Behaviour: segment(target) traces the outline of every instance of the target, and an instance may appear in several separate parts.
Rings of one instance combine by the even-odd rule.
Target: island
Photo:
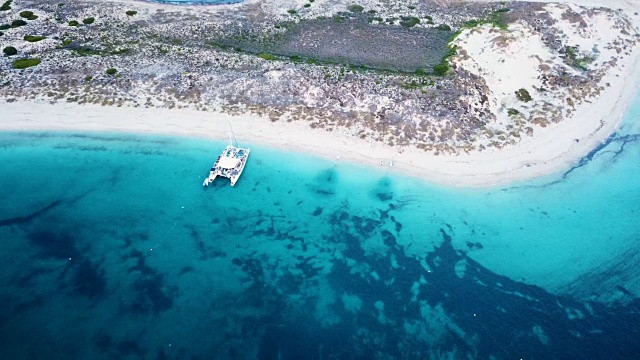
[[[636,92],[640,78],[639,6],[623,1],[607,2],[608,9],[588,0],[576,3],[452,1],[376,1],[250,0],[220,5],[180,5],[133,1],[7,1],[2,5],[0,31],[3,53],[0,62],[1,130],[85,130],[147,132],[225,138],[227,121],[232,121],[236,132],[244,141],[316,154],[333,159],[378,166],[435,182],[465,186],[488,186],[550,174],[567,169],[614,134],[626,107]]]

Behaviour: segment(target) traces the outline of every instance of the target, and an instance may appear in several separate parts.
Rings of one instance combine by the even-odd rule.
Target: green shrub
[[[512,108],[508,108],[507,111],[508,115],[513,116],[520,114],[520,112],[516,109]]]
[[[440,64],[438,64],[433,67],[434,73],[435,75],[442,76],[446,75],[446,74],[449,70],[450,67],[446,61],[444,61]]]
[[[11,6],[12,0],[6,0],[0,7],[0,11],[6,11],[11,10]]]
[[[0,32],[0,36],[3,36],[4,34],[1,30]]]
[[[292,15],[297,14],[297,11],[293,9],[290,9],[286,11],[288,12],[288,13]]]
[[[7,56],[12,56],[17,54],[17,49],[13,47],[9,46],[3,49],[3,53]]]
[[[24,38],[25,41],[32,42],[37,42],[47,38],[45,37],[47,36],[31,35],[25,35]]]
[[[564,48],[566,55],[565,60],[569,65],[577,68],[584,71],[588,70],[588,64],[593,63],[594,58],[588,56],[584,56],[580,57],[579,55],[578,48],[573,46],[567,46]]]
[[[527,102],[531,101],[532,99],[529,93],[526,89],[522,88],[515,92],[516,96],[520,101]]]
[[[137,11],[132,10],[128,10],[127,12],[126,10],[126,15],[131,16],[135,16],[137,13]]]
[[[507,8],[501,8],[495,11],[498,13],[501,13],[508,12],[511,10]]]
[[[420,23],[420,21],[418,18],[414,17],[402,17],[402,20],[400,21],[400,25],[407,28],[412,27]]]
[[[82,22],[87,25],[94,23],[95,19],[94,17],[88,17],[90,18],[85,18]]]
[[[425,71],[422,69],[416,69],[415,71],[416,75],[422,76],[425,75]]]
[[[75,26],[75,27],[79,26],[79,22],[75,20],[71,20],[73,21],[69,21],[68,25],[71,26]]]
[[[26,19],[32,21],[37,19],[39,17],[36,15],[31,15],[33,16],[30,16]]]
[[[29,18],[29,17],[34,15],[35,14],[31,11],[21,11],[19,14],[20,17],[25,18]]]
[[[363,12],[364,8],[363,6],[359,5],[351,5],[347,7],[347,10],[354,13],[358,12]]]
[[[6,30],[11,28],[11,25],[9,24],[3,24],[1,25],[0,26],[0,30]]]
[[[307,8],[311,7],[311,4],[307,3],[308,4],[304,4],[303,7]]]
[[[84,78],[85,82],[91,82],[93,78],[93,77],[89,75]]]
[[[11,24],[12,29],[13,28],[16,28],[22,26],[27,25],[27,22],[23,20],[19,19],[17,20],[13,20]]]
[[[451,31],[451,27],[449,25],[445,24],[441,24],[437,26],[436,29],[439,30],[447,31]]]
[[[24,58],[26,59],[18,59],[13,62],[13,68],[16,69],[24,69],[26,68],[35,66],[41,63],[41,59],[35,58],[28,59]]]
[[[481,24],[483,23],[481,21],[476,19],[472,19],[472,20],[465,21],[463,24],[465,28],[466,27],[471,28]]]
[[[106,70],[106,73],[110,75],[115,75],[117,73],[117,69],[113,68],[110,68]]]
[[[274,60],[276,59],[275,55],[268,53],[262,53],[258,54],[259,57],[266,60]]]
[[[78,56],[85,56],[100,55],[104,55],[102,51],[94,49],[90,47],[86,46],[82,46],[73,50],[74,54]]]

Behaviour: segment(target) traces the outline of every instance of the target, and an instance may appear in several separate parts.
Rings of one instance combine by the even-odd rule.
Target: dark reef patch
[[[177,289],[166,285],[165,280],[165,276],[146,264],[144,253],[134,249],[129,256],[131,258],[136,259],[136,264],[128,270],[131,274],[137,274],[138,278],[133,283],[133,288],[135,291],[135,297],[128,306],[131,311],[138,314],[152,314],[156,315],[173,307],[173,297],[177,291]]]
[[[25,275],[20,274],[15,278],[13,279],[12,283],[21,288],[30,287],[36,285],[38,279],[41,275],[45,275],[53,273],[56,270],[44,268],[38,268],[32,267],[34,268],[23,269],[29,272]]]
[[[5,226],[18,225],[28,223],[32,221],[47,212],[59,206],[62,202],[62,200],[57,200],[52,202],[46,206],[32,213],[22,216],[5,219],[0,220],[0,227]]]
[[[477,242],[473,242],[467,241],[466,244],[470,251],[471,250],[479,250],[483,249],[483,245],[481,243]]]
[[[194,271],[194,268],[191,266],[186,266],[182,268],[181,269],[178,274],[178,276],[181,276]]]
[[[383,240],[384,244],[387,246],[391,247],[396,245],[397,243],[396,237],[389,231],[387,230],[383,230],[381,233]]]
[[[502,189],[505,191],[512,191],[520,189],[540,187],[546,187],[561,183],[565,180],[575,171],[585,166],[595,160],[597,157],[605,155],[610,155],[609,162],[615,162],[625,150],[625,148],[629,145],[640,141],[640,134],[628,134],[622,135],[618,133],[613,133],[604,141],[600,143],[592,150],[566,171],[556,180],[540,185],[532,185],[514,186]],[[617,149],[612,146],[618,145]]]
[[[136,280],[134,283],[134,288],[136,292],[135,298],[130,307],[133,312],[139,314],[151,314],[156,315],[164,311],[171,309],[173,305],[173,296],[167,293],[175,292],[175,289],[169,289],[165,283],[165,277],[160,274],[152,274]]]
[[[28,234],[28,238],[30,243],[38,247],[42,256],[58,259],[66,259],[79,257],[80,254],[76,246],[76,240],[72,234],[62,231],[40,230]]]
[[[376,183],[376,186],[370,191],[370,195],[382,202],[385,202],[393,200],[392,182],[391,179],[385,177]]]
[[[310,184],[307,184],[308,189],[315,194],[327,197],[335,195],[338,178],[338,174],[336,170],[332,168],[325,170],[320,172],[313,180]]]
[[[73,281],[74,289],[78,294],[91,298],[96,298],[101,297],[104,295],[107,283],[105,276],[105,270],[100,268],[89,260],[84,258],[77,267]]]
[[[94,339],[94,346],[102,353],[109,356],[111,358],[130,358],[132,357],[140,359],[145,358],[147,351],[141,347],[138,342],[131,340],[114,341],[111,336],[100,332]]]

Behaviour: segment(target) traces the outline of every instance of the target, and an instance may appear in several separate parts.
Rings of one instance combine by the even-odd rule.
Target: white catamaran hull
[[[250,153],[250,149],[237,147],[234,143],[237,143],[229,121],[229,144],[218,158],[211,168],[209,176],[203,180],[203,186],[206,187],[211,183],[219,176],[230,179],[231,187],[235,185],[243,171]]]
[[[243,160],[243,163],[237,174],[229,180],[231,180],[231,187],[232,185],[233,187],[240,177],[243,171],[247,161],[250,153],[250,149],[246,149],[246,155]]]
[[[209,176],[203,180],[203,187],[207,187],[219,176],[230,179],[231,186],[234,186],[240,177],[243,171],[250,153],[250,149],[244,149],[228,145],[211,168]]]

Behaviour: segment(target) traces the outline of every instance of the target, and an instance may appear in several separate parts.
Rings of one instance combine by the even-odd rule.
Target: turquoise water
[[[253,359],[322,359],[525,358],[638,358],[640,354],[640,231],[640,101],[636,102],[619,132],[566,173],[502,188],[460,189],[437,186],[371,169],[333,163],[300,154],[287,154],[255,146],[241,180],[233,188],[222,179],[206,190],[200,185],[222,143],[191,139],[103,133],[0,133],[0,249],[3,262],[0,285],[0,359]]]

